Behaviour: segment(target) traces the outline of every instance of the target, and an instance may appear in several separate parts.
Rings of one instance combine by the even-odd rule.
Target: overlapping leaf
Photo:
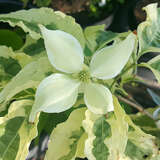
[[[150,52],[160,52],[160,19],[159,21],[160,15],[160,9],[158,8],[157,7],[158,4],[157,3],[153,3],[145,7],[144,8],[145,12],[146,10],[147,17],[145,22],[141,23],[138,27],[138,35],[139,41],[140,53],[139,57],[140,56],[145,53]]]
[[[50,137],[50,140],[47,153],[46,154],[45,160],[69,160],[73,159],[77,157],[81,157],[84,158],[84,153],[83,155],[84,147],[84,142],[86,138],[86,136],[83,129],[81,128],[82,124],[82,120],[84,119],[85,108],[81,108],[73,111],[67,121],[60,124],[54,129]]]
[[[128,122],[130,129],[129,127],[128,137],[128,141],[125,153],[127,156],[134,160],[142,160],[146,158],[146,155],[148,159],[151,160],[157,156],[159,155],[158,148],[158,146],[156,144],[155,137],[142,131],[139,127],[134,124],[129,117],[130,116],[126,116],[126,121]],[[132,151],[135,150],[135,152]]]
[[[160,82],[160,56],[159,55],[153,58],[149,61],[146,63],[142,63],[138,65],[141,67],[145,67],[151,70],[158,82],[159,84]]]
[[[5,45],[9,47],[11,47],[15,50],[16,50],[20,49],[23,45],[23,41],[22,37],[15,32],[7,29],[0,29],[0,38],[1,36],[0,41],[0,45]]]
[[[115,117],[111,117],[111,118],[107,120],[111,127],[112,136],[110,138],[106,138],[105,140],[105,144],[108,146],[110,153],[108,160],[112,160],[113,159],[117,160],[121,158],[123,158],[124,154],[128,139],[128,123],[126,121],[126,116],[125,112],[121,107],[116,98],[114,98],[114,107],[115,113],[114,111]]]
[[[0,157],[1,160],[23,160],[27,157],[28,153],[29,145],[30,144],[32,139],[36,137],[37,133],[37,126],[38,120],[33,124],[29,124],[28,121],[28,117],[30,113],[31,108],[33,103],[33,101],[29,100],[23,100],[19,101],[16,101],[12,103],[9,110],[8,115],[2,118],[0,118]]]
[[[84,121],[83,122],[83,126],[85,130],[85,131],[88,135],[88,137],[86,141],[85,142],[85,147],[84,151],[86,156],[89,160],[96,160],[96,158],[94,154],[92,153],[93,147],[94,149],[93,142],[94,141],[96,137],[93,132],[93,129],[95,121],[99,118],[101,117],[98,115],[93,114],[91,111],[87,110],[85,114],[85,118],[86,117]]]
[[[114,98],[114,106],[115,108],[114,115],[110,115],[107,119],[104,117],[100,117],[97,115],[95,115],[89,111],[86,111],[86,118],[83,122],[83,125],[88,135],[88,138],[85,143],[85,153],[88,159],[91,160],[98,160],[102,159],[109,160],[126,160],[124,159],[133,160],[143,160],[142,158],[146,156],[147,154],[150,158],[154,158],[158,156],[158,147],[156,147],[155,142],[155,137],[145,133],[131,121],[130,117],[127,115],[121,107],[116,98]],[[135,150],[135,152],[132,151]]]
[[[98,49],[103,47],[108,43],[112,41],[118,37],[119,35],[119,34],[111,32],[112,31],[106,31],[104,30],[105,26],[106,25],[99,25],[95,26],[92,26],[86,27],[84,31],[84,35],[86,40],[86,44],[85,48],[87,52],[87,46],[89,50],[90,48],[90,53],[86,54],[87,55],[93,55],[94,52]]]
[[[3,88],[10,79],[20,71],[21,67],[17,60],[14,58],[15,54],[12,50],[12,49],[5,46],[0,46],[0,88],[2,88],[3,90]]]
[[[150,70],[151,70],[158,82],[159,84],[160,82],[160,72],[152,67],[152,66],[147,63],[143,63],[139,64],[140,67],[144,67],[149,69]]]
[[[50,29],[57,29],[62,30],[71,34],[76,37],[79,41],[82,47],[84,47],[84,38],[82,30],[79,24],[75,23],[75,21],[73,17],[67,16],[61,12],[53,12],[53,10],[48,8],[41,8],[39,9],[22,10],[20,11],[14,12],[7,14],[1,14],[0,17],[0,21],[4,22],[8,22],[11,26],[18,26],[22,28],[25,32],[29,32],[30,36],[34,39],[38,39],[41,37],[40,32],[40,28],[39,30],[38,24],[42,24]]]
[[[6,103],[15,95],[21,91],[22,91],[29,88],[36,87],[44,77],[46,77],[49,72],[53,72],[53,68],[48,61],[49,60],[45,57],[43,57],[38,60],[34,62],[30,63],[23,68],[6,86],[0,93],[0,103],[1,103],[5,104],[1,106],[0,111],[4,110],[6,106]]]

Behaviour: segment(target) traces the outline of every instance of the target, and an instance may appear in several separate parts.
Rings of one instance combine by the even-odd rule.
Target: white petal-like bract
[[[106,114],[106,113],[114,110],[113,103],[112,95],[109,89],[102,85],[93,83],[88,83],[90,84],[86,84],[84,94],[84,99],[85,103],[90,111],[91,111],[96,114]]]
[[[37,113],[37,112],[42,111],[49,113],[57,113],[62,112],[72,107],[76,101],[78,94],[78,89],[80,84],[81,83],[76,80],[72,79],[68,76],[61,74],[53,74],[46,78],[42,81],[37,89],[35,98],[35,102],[32,108],[32,110],[30,116],[30,122],[33,122]]]
[[[49,30],[43,26],[41,24],[40,26],[41,30],[43,38],[44,38],[45,47],[47,52],[50,63],[57,69],[63,72],[69,73],[73,73],[78,72],[82,69],[84,60],[83,50],[80,44],[77,39],[70,34],[59,30]]]
[[[100,50],[96,53],[94,55],[92,58],[90,65],[90,71],[92,76],[101,79],[110,79],[114,77],[118,74],[119,74],[129,59],[133,51],[136,37],[132,32],[126,39],[119,43],[111,46],[106,47]]]

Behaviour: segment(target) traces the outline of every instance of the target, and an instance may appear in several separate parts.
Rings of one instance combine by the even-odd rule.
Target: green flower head
[[[40,84],[37,89],[35,98],[35,102],[32,109],[30,117],[30,122],[33,122],[38,112],[42,111],[50,113],[57,113],[62,112],[72,107],[75,103],[79,92],[84,92],[84,99],[85,103],[89,110],[96,114],[106,114],[106,113],[114,110],[112,95],[108,88],[101,84],[95,83],[92,79],[104,79],[102,80],[110,79],[116,76],[123,68],[127,62],[134,48],[135,39],[135,35],[131,33],[126,39],[119,43],[112,46],[106,47],[98,51],[94,54],[92,58],[89,66],[84,65],[84,57],[83,50],[80,44],[77,39],[68,33],[58,30],[49,30],[42,26],[40,26],[45,45],[49,61],[55,68],[64,73],[56,73],[51,75],[43,80]]]

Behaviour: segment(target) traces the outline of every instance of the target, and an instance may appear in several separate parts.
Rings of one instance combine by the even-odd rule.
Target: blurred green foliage
[[[1,36],[0,41],[0,45],[5,45],[9,47],[11,47],[15,50],[16,50],[22,47],[23,43],[23,40],[20,35],[13,31],[6,29],[0,29],[0,38]]]
[[[91,0],[90,2],[90,6],[89,6],[91,13],[90,12],[91,16],[98,17],[101,15],[102,15],[102,13],[108,14],[112,12],[119,4],[122,4],[126,1],[124,0]]]
[[[87,6],[90,13],[89,12],[89,16],[97,18],[101,16],[102,14],[103,12],[105,16],[107,14],[108,14],[115,10],[116,7],[120,4],[126,3],[124,2],[127,0],[90,0],[89,3],[89,7]],[[52,1],[55,1],[53,0],[20,0],[24,3],[24,7],[26,7],[29,2],[37,6],[38,7],[48,7],[50,6]],[[72,1],[72,4],[74,0],[67,0],[66,1],[67,4],[67,1]],[[63,2],[61,3],[65,3],[65,1],[64,0],[60,0]]]

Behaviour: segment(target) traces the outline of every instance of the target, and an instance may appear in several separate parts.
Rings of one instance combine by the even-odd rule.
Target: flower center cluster
[[[89,82],[90,80],[90,75],[88,71],[83,71],[85,70],[81,71],[78,73],[78,79],[83,82]]]

